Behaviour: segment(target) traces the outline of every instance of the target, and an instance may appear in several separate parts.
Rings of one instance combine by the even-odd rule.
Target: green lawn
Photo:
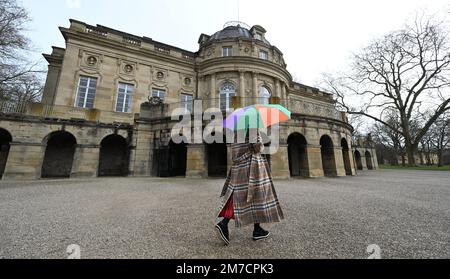
[[[450,171],[450,165],[442,166],[444,167],[430,166],[424,166],[408,167],[404,167],[400,165],[399,166],[387,165],[379,165],[380,169],[390,169],[409,170],[426,170],[445,171]]]

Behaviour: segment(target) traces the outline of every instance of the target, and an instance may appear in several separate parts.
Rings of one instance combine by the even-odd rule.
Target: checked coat
[[[223,198],[223,204],[219,212],[221,212],[230,198],[233,198],[234,210],[234,216],[236,227],[240,227],[256,223],[269,223],[278,222],[285,218],[279,203],[270,172],[269,165],[265,157],[259,152],[255,152],[255,144],[245,143],[234,143],[232,146],[232,165],[222,190],[221,195]],[[262,144],[261,137],[259,135],[257,144]]]

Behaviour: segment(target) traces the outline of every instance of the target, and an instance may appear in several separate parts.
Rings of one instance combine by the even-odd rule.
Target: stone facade
[[[208,144],[204,142],[175,144],[171,139],[171,130],[179,121],[170,117],[172,111],[180,108],[191,111],[195,100],[201,103],[203,110],[215,108],[225,117],[233,109],[261,102],[282,104],[292,112],[292,120],[280,126],[279,152],[268,157],[275,178],[336,176],[355,175],[360,164],[363,169],[377,169],[376,156],[373,148],[352,147],[352,128],[345,115],[337,110],[332,96],[315,88],[294,82],[286,67],[282,52],[266,40],[266,31],[260,26],[248,27],[241,23],[230,24],[211,36],[202,34],[199,39],[199,50],[195,53],[152,40],[146,37],[140,37],[102,26],[94,26],[72,19],[69,28],[59,28],[66,41],[66,48],[53,47],[53,53],[44,55],[49,64],[46,84],[41,103],[27,103],[21,111],[3,110],[0,116],[0,168],[4,179],[34,179],[44,177],[91,177],[107,175],[154,176],[183,176],[192,177],[225,176],[230,166],[230,145],[225,143]],[[209,122],[200,120],[204,128]]]

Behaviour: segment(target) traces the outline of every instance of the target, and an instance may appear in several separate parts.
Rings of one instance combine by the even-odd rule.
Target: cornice
[[[137,55],[145,56],[159,60],[176,64],[191,68],[193,69],[195,66],[195,59],[189,60],[159,53],[158,52],[143,48],[138,48],[127,45],[127,44],[105,38],[95,36],[61,27],[60,29],[66,41],[75,40],[83,41],[92,43],[103,47],[116,49],[122,51],[127,52],[131,52]]]

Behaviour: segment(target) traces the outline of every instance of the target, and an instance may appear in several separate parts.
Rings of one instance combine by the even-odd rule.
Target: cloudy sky
[[[239,19],[251,26],[257,24],[263,26],[267,31],[267,39],[284,53],[288,69],[297,80],[309,85],[316,85],[320,79],[321,73],[337,71],[345,68],[352,53],[363,47],[371,40],[388,32],[400,28],[409,19],[413,18],[418,10],[441,17],[450,13],[450,0],[314,0],[271,0],[100,0],[21,0],[29,11],[33,21],[29,26],[29,35],[34,44],[36,59],[41,59],[40,52],[51,53],[51,46],[64,47],[64,41],[57,27],[62,26],[68,27],[70,17],[93,25],[99,24],[140,36],[144,36],[191,51],[198,51],[197,41],[201,33],[212,34],[222,28],[225,22]]]

